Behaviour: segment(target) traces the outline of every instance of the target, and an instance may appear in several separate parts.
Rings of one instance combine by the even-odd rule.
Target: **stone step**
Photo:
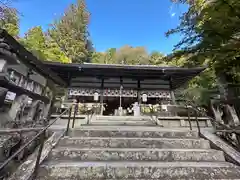
[[[132,138],[100,137],[66,137],[62,139],[61,139],[58,145],[60,146],[69,147],[73,147],[90,148],[103,147],[108,148],[106,147],[113,148],[166,148],[179,149],[183,148],[198,149],[209,149],[210,147],[209,141],[201,139],[182,139],[160,138]]]
[[[188,117],[184,116],[164,116],[166,117],[162,116],[159,116],[158,119],[161,120],[188,120]],[[198,120],[202,121],[203,120],[210,120],[209,117],[198,117]],[[196,117],[194,116],[190,117],[189,116],[190,120],[196,120]]]
[[[119,123],[111,124],[112,123],[106,124],[102,124],[98,123],[100,124],[83,124],[80,126],[105,126],[106,127],[115,125],[113,126],[120,126],[118,127],[125,126],[140,127],[144,126],[145,127],[154,127],[157,125],[155,124],[150,124],[146,125],[136,124],[138,123],[131,124],[127,123],[123,124],[117,124]],[[158,126],[161,127],[163,126]]]
[[[135,125],[139,126],[144,125],[156,125],[153,121],[149,120],[135,121],[133,120],[129,121],[131,120],[127,121],[121,120],[117,121],[103,120],[94,120],[90,121],[90,124],[95,125]]]
[[[162,180],[177,179],[239,179],[240,175],[240,168],[230,163],[222,162],[141,162],[143,161],[137,162],[65,162],[54,161],[47,164],[43,164],[39,170],[38,176],[37,180],[61,180],[102,179],[160,179]]]
[[[84,148],[80,149],[76,148],[67,148],[57,148],[52,151],[47,160],[58,160],[79,161],[139,161],[166,161],[164,162],[180,161],[225,161],[224,155],[222,151],[201,149],[147,149],[141,148],[139,149],[129,148]]]
[[[139,121],[150,120],[152,119],[148,116],[137,116],[139,117],[131,116],[98,116],[97,115],[96,120],[102,120],[117,121]]]
[[[189,128],[183,128],[185,127],[177,128],[168,128],[167,126],[167,128],[156,126],[136,126],[138,127],[132,126],[117,126],[111,125],[113,126],[107,126],[104,125],[100,126],[83,126],[80,128],[78,129],[87,130],[110,130],[108,131],[113,130],[117,130],[121,131],[125,130],[129,131],[133,130],[131,131],[168,131],[170,132],[175,131],[179,131],[177,132],[182,131],[180,132],[185,131],[189,131]]]
[[[154,129],[147,129],[143,128],[143,129],[124,128],[123,126],[114,128],[108,128],[104,127],[103,129],[95,128],[97,127],[91,127],[91,126],[87,128],[75,129],[70,130],[68,136],[77,137],[141,137],[160,138],[198,138],[198,133],[195,131],[174,130],[164,130],[158,129],[158,131],[154,131]]]

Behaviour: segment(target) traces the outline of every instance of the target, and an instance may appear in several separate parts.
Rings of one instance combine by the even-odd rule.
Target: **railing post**
[[[72,107],[70,107],[69,110],[69,114],[67,126],[66,133],[67,136],[68,134],[69,128],[71,119]]]
[[[73,119],[72,128],[74,128],[75,124],[76,115],[78,107],[78,103],[76,103],[74,107],[74,114]]]
[[[196,118],[195,116],[197,125],[199,136],[201,134],[200,127],[198,119],[198,114],[196,110],[195,109],[195,114]]]
[[[188,119],[190,130],[192,130],[192,126],[190,116],[190,108],[187,106]]]
[[[44,130],[40,136],[40,144],[37,157],[34,170],[33,174],[33,178],[34,180],[37,176],[38,170],[39,169],[41,156],[44,145],[45,135],[46,131]]]
[[[87,119],[87,125],[89,125],[90,121],[90,116],[88,111],[86,111]]]
[[[87,124],[90,124],[90,110],[88,111],[89,110],[86,111],[87,117]]]
[[[91,109],[90,119],[89,122],[91,120],[94,114],[96,108],[94,106],[92,110]]]

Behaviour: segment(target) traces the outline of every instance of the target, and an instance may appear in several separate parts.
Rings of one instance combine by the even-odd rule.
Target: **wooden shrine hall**
[[[120,109],[129,107],[132,104],[151,103],[149,104],[166,103],[175,104],[174,90],[182,86],[205,69],[204,67],[191,68],[169,67],[164,67],[149,65],[127,65],[113,64],[109,65],[105,64],[95,64],[91,63],[79,64],[65,64],[53,62],[45,62],[45,65],[54,72],[66,82],[68,87],[68,98],[73,99],[79,99],[80,102],[99,102],[101,105],[106,104],[111,107],[111,112],[115,109]],[[104,114],[102,109],[100,114]]]

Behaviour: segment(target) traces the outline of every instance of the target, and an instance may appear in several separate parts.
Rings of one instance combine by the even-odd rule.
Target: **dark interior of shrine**
[[[105,107],[104,105],[105,111],[104,109],[103,115],[113,115],[116,108],[117,109],[118,109],[120,105],[120,97],[104,97],[104,101]],[[135,97],[122,97],[121,100],[121,105],[123,109],[132,108],[132,106],[136,101],[137,103],[137,98]]]
[[[116,109],[118,109],[120,105],[120,97],[110,97],[104,96],[103,100],[104,108],[103,115],[114,115],[115,108]],[[132,108],[134,103],[139,101],[137,97],[121,97],[121,104],[122,108],[126,110],[126,109],[130,108],[130,109]],[[79,98],[79,102],[82,103],[96,103],[96,102],[92,96],[82,96],[80,97]],[[163,99],[158,98],[149,98],[148,97],[147,102],[140,102],[143,104],[153,104],[151,105],[160,104],[162,100]],[[73,100],[77,97],[75,97],[69,98]],[[130,115],[132,114],[127,114]]]

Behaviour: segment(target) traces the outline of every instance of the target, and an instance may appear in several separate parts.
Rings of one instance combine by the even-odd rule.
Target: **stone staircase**
[[[156,122],[152,121],[150,117],[146,116],[139,117],[129,116],[96,116],[96,117],[91,119],[90,124],[95,126],[100,125],[109,126],[107,125],[123,126],[127,125],[132,126],[156,126]]]
[[[42,165],[39,171],[37,180],[60,180],[101,179],[159,179],[163,180],[168,179],[236,179],[240,179],[240,167],[225,161],[224,155],[222,151],[215,150],[210,148],[209,141],[199,138],[197,132],[186,129],[177,129],[163,128],[155,126],[139,126],[127,125],[117,126],[109,120],[106,127],[105,124],[97,125],[82,126],[81,129],[74,129],[69,132],[69,136],[63,137],[58,144],[52,151]]]

